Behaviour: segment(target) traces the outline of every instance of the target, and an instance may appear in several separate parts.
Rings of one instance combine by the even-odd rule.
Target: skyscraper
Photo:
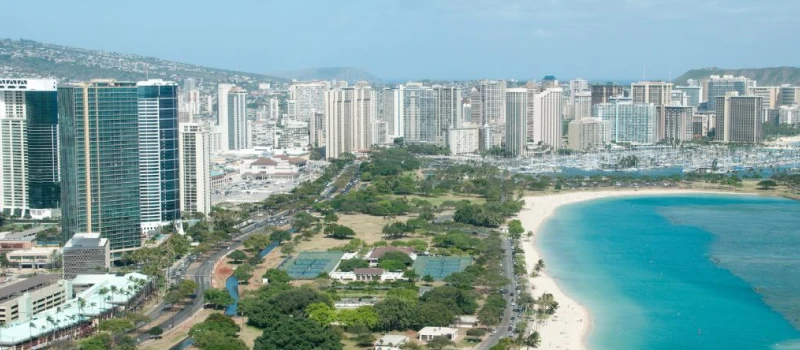
[[[506,90],[506,99],[505,103],[506,109],[506,123],[505,148],[506,154],[510,157],[519,157],[525,155],[525,148],[527,140],[527,118],[528,114],[527,110],[528,106],[527,100],[528,96],[528,89],[522,88],[510,88]]]
[[[698,108],[702,100],[702,88],[699,86],[677,86],[672,89],[679,91],[681,91],[688,97],[687,105],[693,107]]]
[[[61,179],[62,229],[64,242],[78,232],[97,232],[109,239],[112,253],[118,257],[121,252],[138,249],[142,243],[140,207],[138,100],[139,95],[136,83],[99,80],[58,88],[59,131],[61,163]]]
[[[631,88],[631,96],[633,100],[633,103],[652,103],[656,105],[665,105],[670,104],[672,87],[673,84],[661,81],[643,81],[636,83],[632,83]]]
[[[671,105],[665,106],[657,106],[657,112],[659,116],[658,121],[658,137],[659,141],[666,140],[674,143],[679,142],[691,141],[693,138],[693,114],[694,108],[690,106]]]
[[[342,153],[359,151],[368,149],[372,146],[373,124],[375,109],[375,93],[371,87],[350,87],[326,91],[325,95],[326,137],[326,158],[330,159],[339,157]]]
[[[0,208],[5,214],[15,216],[50,217],[54,209],[59,208],[60,196],[58,147],[58,123],[56,81],[35,79],[0,79]]]
[[[563,128],[562,121],[563,89],[559,87],[552,87],[546,89],[541,92],[534,95],[533,112],[533,116],[534,120],[533,125],[533,142],[538,143],[542,143],[549,146],[554,150],[559,150],[562,146],[562,140]]]
[[[461,88],[457,87],[448,87],[434,86],[434,91],[436,102],[436,108],[435,112],[436,118],[436,134],[433,141],[440,146],[445,146],[447,137],[447,130],[456,126],[462,119],[462,110],[461,106],[462,94]]]
[[[501,145],[505,136],[505,101],[506,99],[505,92],[507,85],[506,81],[502,80],[484,80],[479,83],[477,87],[477,94],[471,96],[478,98],[478,101],[472,101],[473,115],[478,111],[480,120],[476,121],[473,117],[473,123],[484,124],[491,126],[491,130],[494,134],[492,138],[494,145]]]
[[[296,102],[296,111],[295,118],[300,121],[309,122],[311,117],[313,116],[313,111],[321,112],[325,110],[324,96],[328,86],[327,82],[297,82],[292,84],[289,89],[290,93],[290,98]]]
[[[738,92],[738,96],[746,96],[748,87],[756,86],[756,82],[743,76],[735,77],[731,75],[726,75],[722,76],[716,75],[711,75],[708,79],[703,81],[704,86],[703,91],[707,104],[707,110],[712,111],[716,111],[716,97],[725,97],[728,92],[734,91]]]
[[[608,82],[604,84],[592,84],[591,86],[592,106],[601,103],[605,103],[609,102],[610,98],[624,95],[624,87],[620,85],[615,84],[611,82]]]
[[[762,138],[763,110],[761,107],[763,98],[754,96],[739,96],[738,92],[734,91],[728,91],[724,97],[716,97],[715,102],[716,111],[715,128],[715,141],[727,142],[756,143],[760,142]]]
[[[589,117],[585,118],[577,119],[569,123],[568,128],[568,137],[569,149],[584,151],[590,149],[602,149],[606,143],[610,142],[610,125],[609,121]]]
[[[176,83],[162,80],[149,80],[137,83],[138,95],[138,114],[139,166],[141,213],[141,225],[145,233],[180,219],[178,133],[178,108],[177,104],[178,88]]]
[[[246,103],[247,91],[238,87],[233,87],[228,91],[227,98],[227,130],[222,130],[227,132],[228,150],[238,150],[247,148],[246,117]]]
[[[611,132],[611,141],[621,143],[644,144],[655,144],[658,140],[657,112],[655,104],[634,103],[629,99],[612,99],[610,103],[604,103],[593,106],[593,115],[603,120],[609,121]]]
[[[762,98],[762,108],[767,109],[773,109],[779,107],[780,105],[779,101],[780,87],[774,86],[752,86],[747,88],[747,96],[756,96]]]
[[[408,83],[403,90],[403,114],[404,138],[407,142],[418,143],[435,143],[437,134],[437,117],[436,113],[437,103],[435,92],[431,87],[424,86],[420,83]]]
[[[228,125],[229,121],[228,92],[235,86],[231,84],[218,84],[217,105],[217,131],[219,132],[220,138],[218,147],[220,151],[225,151],[229,150],[229,138]]]
[[[591,117],[591,101],[592,97],[590,92],[579,92],[572,96],[571,95],[573,111],[573,119],[578,120]]]
[[[189,215],[200,213],[208,215],[211,209],[210,150],[210,141],[209,134],[196,123],[182,123],[180,127],[179,147],[180,161],[180,210]]]

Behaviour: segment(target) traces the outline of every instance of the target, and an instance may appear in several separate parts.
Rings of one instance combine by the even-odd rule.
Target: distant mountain
[[[274,72],[269,74],[286,79],[297,79],[298,81],[319,80],[342,80],[350,82],[364,81],[373,82],[379,82],[380,79],[369,73],[360,69],[349,67],[321,67],[317,68],[311,68],[293,71]]]
[[[747,68],[741,69],[726,69],[714,67],[709,68],[693,69],[688,71],[673,81],[677,84],[685,84],[688,79],[693,79],[700,80],[711,75],[725,75],[744,76],[756,80],[759,86],[775,86],[785,84],[800,85],[800,68],[794,67]]]
[[[271,81],[282,81],[284,80],[273,76],[211,68],[142,56],[69,47],[26,40],[0,39],[0,77],[45,77],[56,78],[62,81],[83,81],[99,78],[108,78],[120,80],[142,80],[147,77],[178,81],[188,78],[210,81],[223,81],[246,85]]]

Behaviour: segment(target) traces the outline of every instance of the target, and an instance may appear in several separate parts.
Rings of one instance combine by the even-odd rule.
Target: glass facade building
[[[27,124],[28,183],[29,209],[51,209],[60,207],[60,169],[59,171],[57,91],[26,91]]]
[[[150,80],[137,83],[138,93],[138,127],[141,218],[141,226],[144,231],[153,230],[180,219],[178,133],[178,92],[176,83],[158,80]]]
[[[64,242],[78,232],[99,232],[101,236],[109,239],[112,254],[140,248],[142,240],[140,223],[141,219],[140,206],[139,156],[138,89],[135,83],[107,81],[95,81],[58,88],[58,104],[61,165],[61,180],[62,230]]]

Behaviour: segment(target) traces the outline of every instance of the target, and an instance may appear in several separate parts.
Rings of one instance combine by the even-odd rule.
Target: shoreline
[[[525,232],[531,231],[535,234],[529,240],[524,233],[521,241],[527,267],[526,273],[529,280],[529,286],[533,289],[528,291],[534,298],[538,298],[544,293],[551,293],[559,305],[557,312],[544,323],[537,326],[536,321],[529,321],[528,329],[537,329],[542,339],[540,349],[575,349],[586,350],[586,338],[592,327],[592,319],[588,309],[566,294],[559,286],[555,278],[550,277],[546,267],[537,277],[530,277],[533,267],[539,259],[544,259],[540,250],[536,245],[536,238],[541,232],[541,227],[561,206],[598,199],[614,197],[695,194],[744,195],[749,193],[742,193],[695,189],[653,189],[627,190],[611,190],[561,193],[541,196],[528,196],[524,197],[525,204],[517,217],[521,222]]]

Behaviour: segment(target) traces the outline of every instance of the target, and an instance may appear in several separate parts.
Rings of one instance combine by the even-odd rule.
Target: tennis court
[[[472,257],[456,256],[418,256],[414,263],[413,267],[417,274],[422,277],[429,275],[435,280],[441,280],[455,272],[461,272],[472,263]]]
[[[292,279],[316,279],[322,272],[331,273],[338,264],[344,253],[342,252],[311,252],[302,252],[295,257],[282,264],[280,268],[286,271]]]

